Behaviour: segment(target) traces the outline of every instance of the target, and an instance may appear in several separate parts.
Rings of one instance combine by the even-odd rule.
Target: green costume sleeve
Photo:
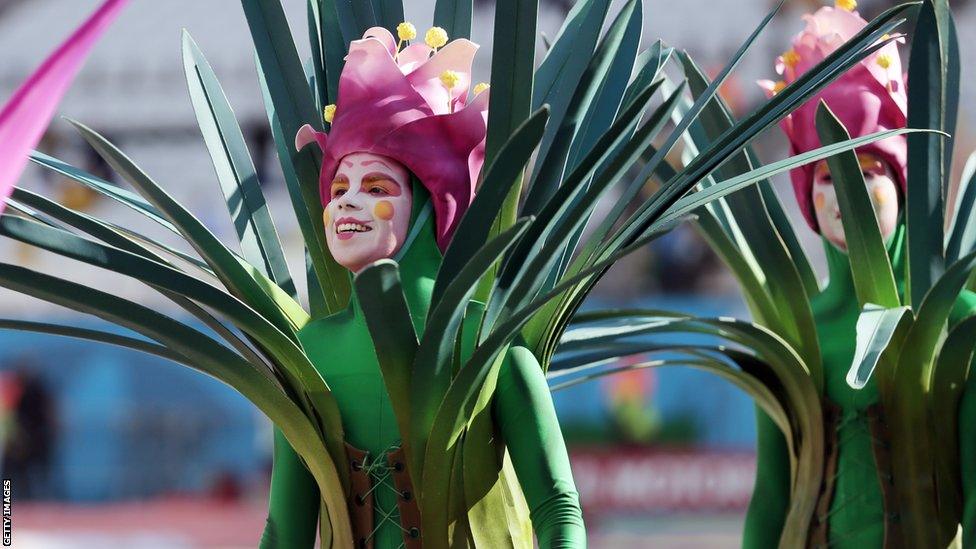
[[[749,549],[777,548],[790,501],[790,468],[788,450],[783,434],[767,414],[757,407],[757,474],[752,498],[749,505],[745,521],[743,540],[743,547]]]
[[[558,423],[548,386],[540,366],[531,352],[523,347],[512,347],[500,372],[493,411],[496,422],[506,442],[514,468],[530,509],[530,516],[541,549],[586,547],[585,530],[577,492],[572,476],[567,452]]]
[[[274,457],[267,523],[260,544],[260,549],[277,549],[282,548],[295,549],[314,548],[320,498],[318,488],[314,479],[279,429],[274,427]]]

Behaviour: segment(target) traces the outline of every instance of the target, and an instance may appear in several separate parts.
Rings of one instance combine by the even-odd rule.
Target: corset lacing
[[[872,446],[876,444],[886,444],[886,442],[877,438],[871,430],[868,423],[868,415],[866,410],[855,409],[844,411],[843,417],[836,427],[838,449],[842,453],[846,442],[858,437],[866,437],[872,441]],[[882,511],[880,515],[859,517],[858,526],[847,531],[839,531],[835,522],[831,522],[828,546],[821,545],[817,547],[826,547],[850,540],[862,534],[868,528],[884,522],[884,512],[882,503]],[[835,486],[838,479],[844,474],[850,474],[854,472],[850,465],[855,465],[862,474],[871,473],[866,476],[876,482],[878,470],[873,454],[869,454],[869,461],[865,461],[862,456],[847,451],[842,461],[847,467],[839,467],[831,480]],[[849,505],[859,503],[870,495],[860,490],[857,494],[845,494],[846,498],[830,505],[829,512],[817,516],[820,521],[828,521],[835,514],[842,511]],[[875,508],[872,504],[866,508],[874,512]],[[842,496],[835,491],[834,498]]]
[[[371,481],[371,487],[364,494],[357,494],[357,498],[365,498],[378,489],[387,490],[395,494],[399,498],[410,498],[410,494],[398,490],[393,483],[392,474],[395,469],[388,464],[387,455],[399,450],[399,443],[392,445],[374,458],[368,451],[361,466]],[[390,509],[384,509],[380,506],[378,498],[374,498],[374,510],[375,524],[373,529],[363,541],[368,541],[373,538],[384,524],[389,523],[393,525],[403,533],[409,534],[408,530],[401,525],[399,508],[395,502]],[[401,541],[398,549],[403,549],[406,545]]]

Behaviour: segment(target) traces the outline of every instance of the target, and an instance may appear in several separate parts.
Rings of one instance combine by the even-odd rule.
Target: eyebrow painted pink
[[[388,169],[392,169],[386,163],[381,160],[377,159],[369,159],[361,162],[360,165],[364,167],[376,163],[378,163],[382,165]]]

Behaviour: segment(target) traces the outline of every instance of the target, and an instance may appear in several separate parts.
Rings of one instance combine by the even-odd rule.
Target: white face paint
[[[895,231],[899,210],[897,183],[889,165],[878,157],[870,154],[857,154],[865,182],[879,225],[882,236],[886,243]],[[826,162],[821,160],[815,167],[814,183],[812,191],[815,215],[822,235],[830,242],[844,252],[847,248],[837,196]]]
[[[400,163],[390,158],[369,153],[354,153],[344,157],[340,162],[330,188],[331,201],[326,205],[323,218],[328,247],[336,261],[354,273],[377,260],[394,256],[403,244],[408,231],[412,205],[412,193],[408,170]]]

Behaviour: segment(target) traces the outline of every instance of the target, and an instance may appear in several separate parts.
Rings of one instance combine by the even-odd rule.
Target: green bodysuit
[[[874,549],[883,546],[885,513],[897,514],[898,509],[885,509],[866,410],[880,399],[874,378],[861,390],[852,389],[845,381],[855,352],[856,322],[860,312],[855,294],[848,256],[824,240],[829,277],[827,287],[811,301],[822,355],[825,380],[825,398],[837,407],[839,415],[836,425],[838,449],[837,469],[834,479],[834,490],[827,517],[830,548]],[[784,436],[768,417],[759,410],[757,442],[758,454],[756,486],[746,519],[743,546],[749,548],[777,548],[789,504],[790,490],[790,466]],[[976,517],[976,502],[972,501],[976,479],[976,441],[964,433],[973,433],[976,428],[976,397],[970,380],[960,408],[960,433],[965,502],[968,515]],[[901,222],[889,244],[889,254],[900,296],[904,291],[905,247],[905,226]],[[974,294],[965,291],[956,304],[949,321],[952,325],[976,308]],[[964,524],[964,534],[968,534],[972,525]]]
[[[494,422],[504,439],[530,511],[530,518],[541,547],[585,547],[585,533],[577,494],[565,448],[544,374],[532,354],[521,347],[512,347],[501,370],[492,408]],[[304,349],[333,392],[341,412],[346,442],[368,452],[374,462],[384,463],[384,454],[398,446],[400,435],[361,308],[354,296],[347,310],[312,322],[298,334]],[[319,507],[319,493],[315,482],[279,430],[275,428],[275,450],[268,519],[260,547],[298,549],[314,547]],[[404,291],[418,334],[422,329],[441,255],[435,243],[433,218],[420,218],[421,227],[412,243],[408,240],[399,260]],[[403,539],[396,509],[398,494],[391,482],[376,482],[373,494],[375,531],[372,541],[375,549],[393,549],[402,546]],[[423,199],[424,191],[415,183],[414,213]],[[465,336],[463,345],[470,350],[473,337]]]

